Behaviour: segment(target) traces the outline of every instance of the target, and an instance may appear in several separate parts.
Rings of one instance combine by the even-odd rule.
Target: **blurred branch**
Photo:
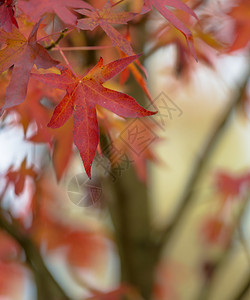
[[[241,100],[241,99],[244,94],[245,88],[247,84],[250,75],[250,71],[248,71],[245,77],[241,86],[239,86],[236,96],[232,100],[223,112],[216,124],[213,131],[204,148],[203,152],[201,152],[200,157],[197,161],[190,177],[186,185],[183,195],[180,200],[180,204],[179,208],[175,214],[175,216],[170,224],[167,224],[166,228],[162,232],[159,242],[158,246],[160,253],[163,249],[164,245],[166,245],[173,235],[176,227],[181,223],[182,219],[185,214],[187,209],[192,201],[194,197],[195,191],[195,187],[197,184],[207,163],[212,155],[215,148],[219,142],[230,120],[231,115],[235,108]]]
[[[237,225],[237,230],[240,242],[241,242],[243,249],[245,253],[245,254],[248,264],[250,270],[250,255],[249,248],[247,242],[244,237],[240,222]]]
[[[107,180],[105,184],[106,194],[108,201],[109,209],[115,229],[116,241],[120,257],[121,265],[121,271],[122,283],[131,285],[139,291],[145,300],[151,299],[154,279],[154,270],[156,266],[155,253],[155,249],[150,235],[151,231],[151,225],[149,211],[147,190],[144,184],[138,180],[136,173],[132,165],[121,178],[118,178],[115,184]]]
[[[144,54],[143,55],[143,59],[145,60],[147,59],[155,53],[157,53],[155,52],[163,46],[160,45],[154,45],[151,49],[147,50],[149,51]]]
[[[118,170],[113,169],[112,173],[116,174],[116,182],[111,182],[111,178],[108,177],[104,185],[109,210],[115,230],[115,236],[121,263],[121,279],[122,283],[128,284],[134,287],[140,294],[144,300],[148,300],[152,299],[153,288],[156,264],[156,248],[152,234],[150,209],[148,193],[146,185],[138,178],[134,166],[130,164],[130,168],[120,176]],[[130,87],[129,94],[136,99],[141,100],[141,105],[145,97],[144,93],[133,78],[129,78],[126,86]],[[137,44],[142,49],[137,49],[138,53],[142,51],[144,47],[146,34],[144,22],[136,24],[135,30]]]
[[[23,250],[25,254],[27,263],[33,273],[36,284],[37,290],[37,299],[40,300],[71,300],[65,293],[60,286],[56,281],[47,268],[41,256],[39,251],[31,239],[26,235],[22,233],[13,221],[9,221],[10,216],[5,214],[1,207],[0,212],[0,227],[16,240]]]
[[[250,294],[250,275],[240,291],[239,292],[234,298],[234,300],[241,300],[246,299],[248,298],[244,298],[249,294]]]

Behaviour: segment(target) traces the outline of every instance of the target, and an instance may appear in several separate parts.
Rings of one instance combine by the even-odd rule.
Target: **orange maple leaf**
[[[11,33],[6,32],[0,28],[0,42],[6,44],[6,47],[0,50],[0,73],[8,69],[13,65],[14,65],[10,82],[6,90],[5,103],[0,109],[0,116],[3,110],[19,104],[23,102],[26,96],[28,83],[31,70],[34,64],[39,68],[46,68],[46,69],[58,64],[58,62],[52,59],[43,46],[37,43],[36,36],[41,20],[34,26],[27,40],[25,37],[18,29],[14,28]]]

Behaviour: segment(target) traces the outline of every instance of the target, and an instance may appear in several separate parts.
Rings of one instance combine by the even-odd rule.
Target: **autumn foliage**
[[[226,5],[217,5],[214,1],[191,0],[147,0],[143,1],[117,0],[97,1],[67,0],[0,0],[0,112],[2,128],[21,128],[25,141],[34,147],[43,147],[39,159],[32,162],[25,156],[20,165],[13,164],[4,172],[0,171],[1,180],[0,199],[0,299],[18,299],[19,294],[24,294],[25,284],[29,281],[36,285],[37,300],[65,300],[71,298],[50,273],[43,258],[57,253],[63,257],[69,275],[84,291],[80,299],[98,300],[138,299],[179,300],[175,279],[178,273],[175,263],[161,263],[162,249],[178,220],[178,215],[167,223],[167,229],[154,239],[151,235],[151,228],[140,215],[145,210],[134,205],[140,229],[135,243],[122,226],[131,224],[131,234],[138,234],[132,219],[126,216],[126,204],[136,200],[129,197],[130,187],[122,184],[129,178],[140,192],[135,197],[146,198],[146,188],[150,179],[147,167],[149,162],[161,165],[161,161],[154,152],[154,146],[164,140],[156,134],[158,128],[157,115],[161,117],[161,108],[154,101],[147,83],[146,59],[161,50],[173,47],[175,53],[171,58],[174,72],[171,76],[181,82],[179,89],[191,80],[198,65],[203,64],[215,72],[219,55],[231,55],[240,51],[249,54],[250,4],[248,0],[226,1]],[[213,171],[213,186],[219,203],[215,213],[206,217],[200,226],[201,243],[212,247],[216,245],[225,251],[231,247],[236,225],[228,218],[233,206],[244,205],[250,185],[250,174],[248,170],[239,175],[225,171]],[[87,193],[99,193],[98,184],[91,185],[96,178],[108,187],[111,205],[96,203],[98,215],[105,208],[109,213],[113,223],[111,231],[81,220],[74,222],[66,215],[59,198],[64,196],[61,186],[70,171],[72,175],[72,162],[79,153],[81,160],[81,169],[89,186]],[[119,255],[121,262],[121,279],[119,284],[110,291],[104,291],[83,276],[81,272],[95,276],[100,273],[105,274],[111,243]],[[11,189],[16,198],[26,195],[25,208],[15,213],[9,205],[5,205]],[[249,81],[245,80],[238,103],[246,117],[249,113]],[[123,182],[123,172],[130,168],[136,171]],[[133,125],[137,134],[143,132],[144,141],[139,140],[135,144]],[[99,175],[98,167],[105,165],[106,173]],[[228,21],[221,28],[220,19]],[[74,177],[79,189],[79,177]],[[144,254],[148,264],[141,258]],[[185,200],[189,201],[190,192]],[[201,174],[197,168],[197,177]],[[227,114],[221,128],[226,121]]]

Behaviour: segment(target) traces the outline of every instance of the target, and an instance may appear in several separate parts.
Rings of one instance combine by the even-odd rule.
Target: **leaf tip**
[[[56,128],[55,124],[52,120],[52,118],[47,125],[47,127],[52,128]]]
[[[150,111],[146,110],[145,116],[150,116],[154,115],[158,113],[158,111]]]
[[[133,55],[135,56],[135,59],[137,59],[143,55],[143,53],[141,53]]]
[[[91,168],[92,164],[87,164],[89,165],[84,165],[85,170],[87,175],[90,180],[91,180]]]

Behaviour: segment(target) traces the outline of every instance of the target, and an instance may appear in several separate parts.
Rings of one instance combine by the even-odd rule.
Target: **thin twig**
[[[68,31],[68,33],[73,30],[72,28],[69,32],[69,30],[70,29],[66,28],[64,30],[56,32],[53,33],[45,36],[37,40],[36,42],[40,42],[47,39],[48,38],[53,36],[56,35],[61,34],[59,35],[63,34]]]
[[[61,33],[60,31],[60,34],[56,41],[54,42],[53,40],[50,45],[45,47],[45,49],[50,50],[52,50],[57,44],[58,46],[58,44],[65,36],[65,32],[69,31],[68,30],[68,28],[64,29]]]

